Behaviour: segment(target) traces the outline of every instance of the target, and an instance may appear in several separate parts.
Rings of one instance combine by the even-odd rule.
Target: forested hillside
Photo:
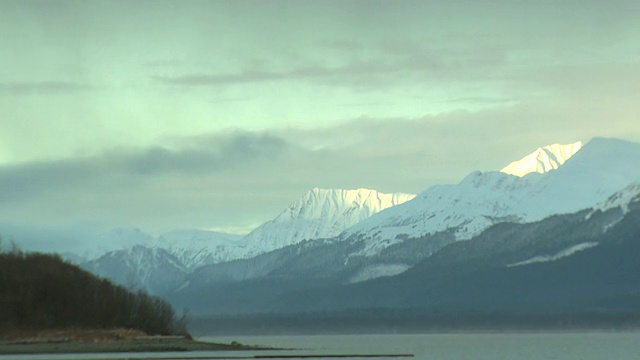
[[[104,329],[120,327],[138,329],[150,334],[177,334],[185,332],[185,320],[177,318],[174,309],[165,301],[142,292],[134,293],[121,286],[116,286],[107,280],[99,278],[71,264],[64,262],[59,256],[40,254],[27,254],[17,251],[9,253],[0,253],[0,333],[19,330],[61,328],[73,327],[78,328]]]

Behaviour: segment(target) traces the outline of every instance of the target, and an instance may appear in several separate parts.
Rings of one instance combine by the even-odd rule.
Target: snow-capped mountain
[[[119,284],[144,289],[156,294],[174,288],[180,284],[186,274],[200,266],[221,262],[229,258],[238,257],[237,253],[243,250],[240,236],[210,231],[187,229],[173,231],[154,237],[139,230],[133,229],[117,230],[116,233],[126,234],[134,238],[129,239],[129,246],[120,246],[99,256],[80,263],[82,267],[101,276],[106,277]]]
[[[407,194],[386,194],[373,190],[362,189],[354,190],[325,190],[316,188],[310,191],[304,196],[273,220],[264,224],[245,237],[210,231],[188,229],[171,231],[155,238],[138,230],[119,230],[125,238],[134,237],[123,242],[132,245],[128,247],[118,246],[100,257],[84,263],[83,267],[98,274],[109,278],[123,285],[135,284],[154,293],[159,293],[168,289],[167,283],[176,285],[183,276],[201,266],[222,263],[252,257],[298,243],[303,240],[334,237],[350,226],[386,208],[405,202],[415,196]],[[153,273],[164,274],[168,282],[164,284],[157,276],[151,274],[148,269],[153,269]]]
[[[342,239],[352,238],[367,239],[366,247],[355,255],[371,256],[377,254],[383,249],[404,239],[417,237],[454,228],[458,240],[469,239],[493,224],[506,221],[517,222],[537,221],[553,214],[569,213],[591,207],[605,200],[615,192],[635,181],[640,181],[640,167],[633,166],[640,158],[640,144],[614,139],[595,138],[578,151],[579,143],[564,146],[552,146],[548,148],[557,150],[556,165],[564,164],[556,170],[541,174],[532,171],[521,177],[501,172],[473,172],[458,184],[431,187],[412,200],[374,215],[353,226],[341,235]],[[540,149],[523,159],[523,164],[529,164],[531,159],[539,159]],[[559,156],[567,162],[558,161]],[[566,156],[573,152],[574,156]],[[519,168],[517,164],[511,168]]]
[[[243,240],[249,250],[245,257],[253,256],[311,239],[330,238],[336,236],[349,227],[383,210],[403,203],[414,198],[413,194],[396,193],[388,194],[368,189],[347,190],[314,188],[272,220],[265,223],[247,235]]]
[[[95,274],[108,278],[116,283],[132,288],[144,289],[152,293],[157,294],[174,288],[180,284],[187,270],[178,258],[161,248],[153,248],[140,245],[136,245],[129,248],[110,252],[92,261],[81,264],[83,268]]]
[[[231,259],[237,258],[246,252],[246,246],[242,240],[242,236],[210,231],[191,229],[186,229],[182,230],[176,230],[162,234],[154,243],[154,246],[165,250],[175,256],[182,263],[185,268],[190,270],[203,265],[222,262]]]
[[[532,153],[517,161],[512,162],[501,170],[501,172],[521,177],[531,173],[543,173],[557,169],[582,148],[583,143],[581,141],[565,145],[558,144],[554,144],[539,148]]]

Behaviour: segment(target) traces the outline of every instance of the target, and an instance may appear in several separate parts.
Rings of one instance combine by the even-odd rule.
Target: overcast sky
[[[573,142],[603,135],[640,142],[640,3],[633,1],[343,1],[0,1],[0,218],[5,222],[28,224],[100,224],[105,227],[136,226],[151,232],[190,227],[244,232],[270,219],[311,188],[372,188],[387,192],[417,193],[435,184],[455,183],[472,170],[496,170],[546,144]]]

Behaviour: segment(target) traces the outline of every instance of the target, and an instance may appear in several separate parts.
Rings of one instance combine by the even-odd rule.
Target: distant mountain
[[[177,258],[188,271],[204,265],[222,262],[237,258],[246,252],[246,243],[242,240],[242,236],[218,232],[193,229],[184,229],[167,232],[159,236],[153,244],[153,247],[163,249]]]
[[[239,251],[243,249],[240,236],[210,231],[186,229],[172,231],[161,235],[156,238],[139,230],[126,229],[119,229],[111,235],[122,234],[128,239],[129,246],[118,246],[116,250],[109,251],[96,258],[84,261],[75,260],[85,269],[125,286],[144,289],[154,294],[160,293],[174,289],[182,283],[185,275],[200,266],[224,261],[228,258],[236,258]],[[72,255],[67,255],[68,260],[73,261]]]
[[[396,193],[388,194],[368,189],[347,190],[314,188],[272,220],[265,223],[247,235],[242,241],[249,247],[253,249],[246,257],[250,257],[298,243],[304,240],[327,238],[334,237],[351,226],[383,210],[415,198],[413,194]]]
[[[183,263],[174,255],[161,248],[155,248],[139,245],[129,248],[110,252],[96,259],[80,264],[81,267],[95,274],[109,279],[118,284],[134,289],[144,289],[153,294],[159,294],[174,289],[182,283],[187,270]]]
[[[538,149],[532,153],[517,161],[512,162],[500,171],[504,173],[517,176],[522,177],[531,173],[545,173],[557,169],[582,148],[583,142],[578,142],[565,145],[557,144],[549,145]]]

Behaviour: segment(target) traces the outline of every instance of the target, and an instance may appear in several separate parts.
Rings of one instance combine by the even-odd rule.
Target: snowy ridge
[[[428,189],[412,200],[374,215],[352,227],[342,234],[341,238],[364,239],[367,247],[353,256],[373,256],[385,248],[406,238],[414,238],[444,230],[453,229],[458,240],[470,239],[493,224],[507,221],[524,222],[540,220],[554,214],[570,213],[593,207],[632,182],[640,181],[640,168],[628,164],[635,164],[640,157],[640,145],[621,140],[597,138],[587,144],[559,169],[542,174],[534,173],[519,177],[499,172],[473,172],[457,185],[435,186]]]
[[[210,231],[189,229],[171,231],[156,238],[137,229],[123,229],[112,232],[109,236],[118,241],[109,241],[110,247],[98,257],[83,263],[84,267],[100,275],[108,277],[121,284],[135,283],[139,288],[154,289],[163,288],[178,280],[180,276],[193,271],[200,266],[225,262],[251,257],[308,239],[326,238],[335,236],[351,225],[384,209],[406,201],[416,196],[405,194],[386,194],[367,189],[349,190],[324,190],[316,188],[309,192],[272,221],[266,223],[245,237]],[[161,277],[167,279],[166,284],[162,282]]]
[[[245,256],[252,256],[301,242],[306,239],[313,239],[328,238],[336,236],[349,227],[383,210],[403,203],[414,198],[413,194],[396,193],[388,194],[368,189],[347,190],[314,188],[274,219],[260,226],[245,237],[244,242],[252,251]]]
[[[613,194],[605,201],[595,206],[592,212],[587,215],[587,218],[591,216],[595,211],[601,211],[603,212],[615,208],[620,208],[626,214],[629,210],[629,206],[632,202],[636,201],[640,201],[640,182],[635,182],[626,187],[622,190]]]
[[[402,241],[407,237],[415,237],[457,227],[456,235],[457,239],[468,239],[494,223],[506,221],[521,221],[526,218],[526,214],[514,211],[521,198],[518,194],[527,190],[530,181],[498,172],[481,173],[473,172],[457,185],[442,185],[432,187],[420,194],[413,200],[385,211],[348,229],[342,236],[346,238],[353,236],[367,238],[366,247],[356,256],[373,256],[384,248]]]
[[[225,261],[231,258],[237,258],[239,253],[245,253],[245,247],[241,240],[242,236],[217,232],[191,229],[175,230],[161,235],[157,239],[153,246],[164,249],[178,258],[188,271],[203,265],[217,263]]]
[[[565,145],[558,144],[554,144],[539,148],[532,153],[517,161],[512,162],[501,170],[501,172],[521,177],[531,173],[545,173],[557,169],[582,148],[583,143],[581,141]]]
[[[416,195],[404,194],[386,194],[373,190],[364,189],[352,190],[327,190],[315,188],[309,192],[277,217],[261,226],[245,237],[218,232],[192,229],[178,230],[165,233],[156,238],[137,229],[118,229],[108,235],[118,241],[108,241],[109,247],[99,246],[91,252],[98,255],[83,259],[94,261],[100,260],[98,256],[117,253],[121,256],[131,257],[125,265],[134,270],[144,266],[156,256],[153,252],[143,252],[138,248],[139,257],[129,251],[134,247],[143,247],[151,251],[163,250],[167,254],[176,258],[185,271],[191,271],[200,266],[219,263],[256,256],[271,251],[308,239],[332,238],[350,226],[382,210],[413,198]]]
[[[82,267],[100,276],[106,277],[117,283],[128,287],[147,290],[153,292],[173,288],[187,272],[183,265],[177,258],[161,248],[152,248],[141,245],[136,245],[129,248],[110,252],[97,259],[81,264]]]

